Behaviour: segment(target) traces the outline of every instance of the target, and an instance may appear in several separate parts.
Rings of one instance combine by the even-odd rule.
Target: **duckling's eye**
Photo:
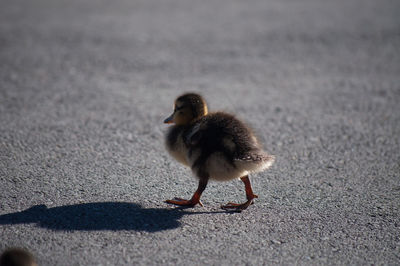
[[[175,107],[174,112],[176,112],[184,108],[184,106],[179,106],[181,107]],[[180,113],[181,113],[181,112],[180,111]]]

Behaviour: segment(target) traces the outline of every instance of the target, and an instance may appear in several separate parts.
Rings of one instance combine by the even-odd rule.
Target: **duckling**
[[[258,196],[254,195],[248,174],[265,170],[271,166],[274,161],[275,157],[264,152],[252,131],[242,122],[230,114],[223,112],[208,113],[208,107],[202,96],[194,93],[186,93],[175,100],[173,113],[163,123],[172,124],[166,135],[165,144],[168,153],[179,162],[190,168],[199,181],[198,187],[190,200],[175,198],[171,200],[166,200],[167,203],[183,206],[192,207],[198,204],[203,207],[200,198],[207,185],[209,180],[226,181],[239,178],[244,183],[247,201],[241,204],[231,202],[220,207],[226,210],[241,211],[249,207]]]

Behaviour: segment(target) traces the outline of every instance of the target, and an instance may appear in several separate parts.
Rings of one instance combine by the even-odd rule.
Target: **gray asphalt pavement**
[[[40,265],[367,265],[400,265],[400,2],[393,0],[267,0],[238,1],[144,0],[91,1],[87,0],[0,0],[0,251],[11,246],[27,247],[38,259]],[[198,185],[189,171],[169,157],[163,146],[163,135],[167,127],[162,122],[172,111],[173,99],[187,90],[201,93],[210,104],[210,109],[232,112],[252,126],[267,151],[277,156],[276,162],[270,170],[251,176],[254,192],[260,196],[254,205],[243,213],[225,213],[219,206],[230,201],[241,202],[246,199],[241,181],[209,184],[202,198],[204,206],[181,210],[162,201],[176,197],[190,197]]]

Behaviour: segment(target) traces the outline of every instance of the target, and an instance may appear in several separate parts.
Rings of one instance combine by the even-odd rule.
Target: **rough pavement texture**
[[[193,1],[184,0],[50,1],[1,0],[0,13],[0,251],[10,246],[24,246],[36,255],[40,265],[47,265],[212,264],[217,265],[308,264],[400,264],[400,2],[395,0],[348,0],[326,1],[309,0]],[[190,197],[197,185],[190,172],[168,156],[163,146],[164,118],[170,114],[174,98],[185,91],[197,91],[204,95],[212,109],[232,112],[252,126],[269,152],[277,156],[277,161],[269,171],[251,176],[255,191],[260,197],[246,212],[229,214],[218,208],[227,201],[245,201],[243,185],[238,181],[210,184],[203,195],[204,207],[183,210],[162,202],[175,196]]]

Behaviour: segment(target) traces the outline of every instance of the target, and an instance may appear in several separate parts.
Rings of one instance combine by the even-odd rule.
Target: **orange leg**
[[[245,203],[241,204],[234,203],[230,202],[228,204],[221,206],[222,209],[229,210],[237,211],[239,212],[248,208],[248,206],[249,206],[254,203],[253,199],[256,198],[258,198],[258,196],[254,194],[252,189],[249,177],[247,175],[243,177],[240,178],[245,185],[246,196],[247,200]]]
[[[187,200],[179,198],[175,198],[171,200],[167,200],[164,202],[171,204],[182,206],[192,207],[199,203],[200,206],[204,206],[203,205],[200,200],[201,195],[203,191],[204,191],[206,187],[208,182],[208,178],[206,179],[200,179],[199,183],[198,188],[195,192],[190,200]]]

